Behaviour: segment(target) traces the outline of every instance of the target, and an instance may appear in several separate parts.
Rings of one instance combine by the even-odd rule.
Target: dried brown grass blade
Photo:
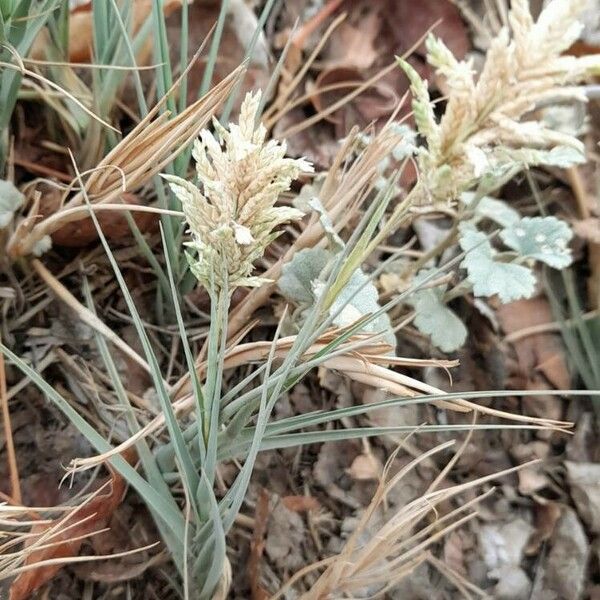
[[[89,500],[56,521],[33,525],[31,532],[36,535],[29,538],[16,560],[12,573],[19,573],[10,588],[10,600],[19,600],[27,598],[37,589],[52,578],[61,568],[63,564],[76,556],[84,540],[102,527],[108,518],[120,503],[126,487],[122,478],[114,472],[110,479],[110,490],[106,493],[96,493]]]
[[[477,513],[472,510],[483,498],[492,493],[493,489],[479,495],[445,514],[438,511],[441,505],[462,492],[513,472],[530,464],[522,465],[466,483],[435,491],[430,490],[385,518],[373,534],[365,541],[365,531],[383,502],[387,493],[393,486],[400,484],[405,475],[419,464],[452,445],[453,442],[446,442],[422,454],[400,470],[396,475],[387,481],[383,479],[354,531],[339,555],[304,568],[291,578],[270,600],[278,600],[303,577],[316,569],[326,568],[309,590],[300,596],[304,600],[315,600],[325,598],[354,597],[360,591],[371,586],[378,586],[377,597],[381,596],[424,561],[430,559],[429,547],[448,533],[475,517]],[[446,576],[458,587],[477,593],[477,588],[464,585],[463,581],[452,577],[452,573],[444,572]],[[432,523],[419,528],[419,523],[432,516]],[[387,473],[394,457],[393,455],[386,468]],[[464,448],[464,443],[458,453]]]
[[[226,99],[246,67],[242,64],[215,86],[206,94],[173,119],[166,112],[156,116],[156,108],[110,151],[88,177],[85,184],[85,193],[93,204],[109,204],[117,202],[124,192],[134,192],[145,185],[194,140]],[[20,223],[8,244],[9,255],[16,257],[29,254],[37,242],[56,231],[67,223],[83,219],[88,216],[83,212],[71,210],[84,204],[84,192],[80,190],[64,203],[61,210],[43,219],[29,218]],[[75,189],[75,179],[69,189]]]
[[[417,396],[423,394],[444,395],[446,392],[380,365],[373,363],[385,360],[383,353],[390,349],[385,343],[363,347],[359,353],[354,347],[350,347],[347,352],[324,361],[322,365],[326,368],[342,372],[351,379],[379,389],[383,389],[396,396]],[[559,430],[571,427],[571,423],[562,421],[518,415],[482,406],[460,399],[447,401],[437,399],[430,401],[438,407],[459,412],[475,412],[522,423],[544,429]],[[71,464],[72,470],[81,470],[93,467],[134,446],[137,441],[161,429],[165,423],[164,415],[159,414],[146,425],[125,441],[108,452],[92,457],[74,460]],[[271,351],[272,342],[254,342],[240,345],[227,351],[224,361],[224,368],[229,369],[252,363],[257,363],[265,360]],[[176,414],[186,414],[194,407],[194,398],[186,380],[182,385],[172,390],[173,408]],[[291,336],[277,340],[273,358],[279,359],[286,356],[295,338]],[[325,337],[308,349],[303,358],[307,361],[326,346],[330,339]],[[206,362],[197,365],[198,373],[201,379],[206,369]],[[349,346],[358,340],[355,336],[345,344]]]

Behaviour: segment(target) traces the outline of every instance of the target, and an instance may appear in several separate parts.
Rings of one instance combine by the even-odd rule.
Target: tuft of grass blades
[[[36,37],[48,20],[55,9],[60,6],[62,0],[3,0],[0,4],[0,61],[7,62],[14,62],[13,51],[20,57],[26,57]],[[0,178],[3,174],[8,151],[8,129],[11,117],[17,100],[23,74],[17,69],[0,69]]]

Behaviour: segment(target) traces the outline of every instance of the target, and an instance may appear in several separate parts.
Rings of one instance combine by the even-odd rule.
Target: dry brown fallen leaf
[[[513,344],[517,359],[519,372],[515,374],[519,387],[526,387],[527,383],[545,378],[555,389],[568,389],[570,385],[570,374],[565,361],[564,351],[560,341],[560,335],[554,332],[544,332],[524,336],[516,340]],[[501,305],[497,311],[498,318],[502,328],[507,335],[524,330],[528,328],[553,322],[554,318],[549,304],[546,298],[538,297]]]
[[[554,322],[554,319],[550,305],[544,296],[502,305],[497,309],[498,321],[506,334],[514,338],[512,342],[516,358],[509,369],[507,382],[509,389],[539,390],[539,395],[522,397],[523,412],[527,414],[542,415],[546,418],[560,418],[564,410],[564,402],[559,396],[544,395],[544,390],[561,389],[569,389],[571,384],[571,376],[566,363],[565,352],[560,339],[560,334],[555,332],[527,333],[528,328]],[[552,432],[539,432],[538,437],[542,439],[550,439]],[[537,482],[528,482],[537,485],[541,484],[541,479]]]
[[[219,52],[212,79],[212,86],[221,81],[244,60],[251,35],[257,25],[255,15],[243,2],[231,0],[229,7],[229,15],[225,23],[219,46]],[[210,0],[196,0],[188,6],[188,48],[196,49],[204,43],[218,19],[221,6],[221,2]],[[246,69],[233,108],[234,113],[238,110],[247,91],[258,89],[266,90],[271,73],[269,50],[260,37]],[[202,57],[192,67],[188,74],[187,83],[187,102],[191,105],[197,98],[204,76],[206,60]],[[179,62],[181,34],[181,18],[175,11],[167,21],[167,32],[170,42],[170,53],[173,64]],[[190,50],[187,57],[191,58]]]
[[[332,158],[323,150],[346,136],[353,126],[365,127],[372,124],[378,129],[387,121],[408,91],[409,83],[402,70],[395,66],[394,56],[410,51],[417,44],[417,50],[407,59],[422,77],[432,80],[432,70],[424,58],[424,45],[419,41],[432,29],[443,40],[459,58],[463,58],[471,47],[467,29],[456,6],[449,0],[428,0],[420,4],[417,11],[409,0],[347,0],[342,3],[332,1],[325,3],[314,26],[313,19],[301,26],[294,40],[301,39],[302,45],[292,47],[297,56],[290,57],[292,74],[302,63],[302,52],[305,60],[327,36],[326,44],[320,52],[311,72],[318,71],[314,78],[304,82],[304,90],[299,85],[296,94],[304,91],[317,119],[321,114],[328,126],[312,127],[306,132],[306,112],[304,108],[278,114],[273,126],[274,134],[288,138],[290,154],[310,157],[318,166],[329,167]],[[417,179],[413,166],[409,165],[402,175],[401,183],[406,187]],[[396,118],[411,121],[409,101],[399,107]],[[367,89],[348,99],[364,82],[371,82]]]
[[[375,83],[351,102],[324,118],[335,125],[335,133],[338,138],[342,137],[355,125],[363,127],[374,121],[387,118],[399,104],[401,98],[395,89],[385,79]],[[316,80],[314,85],[307,85],[307,89],[311,94],[311,100],[316,112],[322,112],[343,98],[348,92],[364,83],[365,79],[360,70],[353,66],[338,65],[321,71]],[[342,88],[325,92],[319,90],[329,89],[335,86],[343,86]]]
[[[413,0],[379,0],[384,6],[383,13],[385,19],[393,33],[398,46],[394,49],[397,55],[414,45],[424,33],[433,27],[433,33],[442,39],[456,57],[461,60],[471,48],[471,44],[467,28],[455,3],[451,0],[421,0],[416,7]],[[426,51],[422,43],[416,51],[423,56]]]
[[[545,500],[536,502],[534,509],[534,523],[535,529],[531,535],[524,553],[528,556],[536,555],[540,550],[543,543],[550,539],[554,531],[557,522],[561,515],[562,511],[560,505],[556,502]]]
[[[552,484],[542,461],[519,470],[518,474],[518,490],[521,495],[528,496],[535,496],[541,490]],[[519,463],[537,459],[545,460],[548,456],[550,448],[547,442],[540,440],[535,440],[528,443],[512,444],[510,451],[511,456]]]
[[[582,598],[587,581],[588,567],[588,561],[590,557],[590,545],[585,531],[575,511],[569,507],[563,507],[562,513],[556,524],[550,542],[550,549],[536,567],[536,585],[529,600],[545,600],[549,599],[578,600]]]
[[[85,537],[103,528],[110,516],[122,500],[126,486],[124,480],[114,471],[109,478],[109,491],[97,495],[89,502],[73,512],[61,526],[63,531],[52,535],[50,547],[32,552],[25,561],[25,565],[31,565],[43,561],[77,556]],[[19,574],[10,587],[9,600],[25,600],[36,590],[53,578],[64,565],[60,564],[53,564],[25,571]],[[56,525],[58,521],[33,526],[31,532],[35,539]]]
[[[383,465],[379,459],[370,452],[366,452],[356,457],[349,468],[346,469],[346,473],[356,480],[377,480],[382,476],[383,470]]]
[[[444,539],[443,553],[444,563],[456,572],[462,575],[467,575],[467,570],[465,564],[465,545],[464,538],[468,532],[454,531]]]
[[[265,552],[271,563],[283,570],[296,570],[304,566],[305,559],[303,547],[306,539],[307,528],[303,519],[299,514],[288,509],[283,502],[279,501],[272,507],[269,517],[265,542]]]
[[[326,62],[331,66],[338,65],[360,69],[368,69],[374,64],[380,54],[375,48],[382,24],[382,18],[380,12],[375,9],[368,13],[356,24],[344,21],[334,33],[328,46]]]
[[[578,514],[587,526],[588,531],[596,534],[600,532],[600,464],[596,463],[589,463],[565,461],[565,465],[567,472],[567,478],[570,488],[571,496],[577,508]]]
[[[68,247],[82,247],[98,239],[98,233],[90,216],[80,220],[67,223],[51,235],[53,245]],[[101,228],[103,232],[109,240],[118,241],[131,237],[131,231],[124,211],[104,211],[98,213],[97,217]],[[145,212],[131,211],[130,214],[141,232],[145,233],[158,230],[159,215]],[[42,197],[40,205],[40,214],[45,217],[54,214],[58,209],[62,193],[57,189],[49,189]],[[126,192],[121,195],[122,204],[143,205],[146,204],[138,195]]]

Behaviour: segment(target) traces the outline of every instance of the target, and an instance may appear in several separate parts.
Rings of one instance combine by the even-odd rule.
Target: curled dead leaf
[[[375,47],[382,25],[380,12],[374,9],[361,18],[360,22],[355,24],[345,21],[339,26],[332,36],[327,51],[325,59],[328,64],[349,67],[354,67],[358,69],[368,69],[374,64],[379,55]]]
[[[32,526],[30,544],[54,528],[60,523],[60,528],[53,532],[52,537],[45,542],[46,547],[32,552],[27,556],[24,566],[33,565],[40,562],[55,559],[73,557],[77,555],[86,537],[105,527],[107,520],[122,500],[126,486],[124,480],[114,471],[102,487],[107,486],[109,491],[98,493],[88,502],[75,509],[65,518]],[[55,576],[64,565],[60,564],[51,564],[21,572],[12,583],[9,594],[9,600],[24,600]]]
[[[569,389],[571,381],[571,377],[560,340],[560,335],[554,332],[532,333],[528,335],[516,335],[522,332],[526,333],[532,327],[553,322],[554,318],[548,299],[541,297],[531,299],[521,300],[502,305],[498,308],[497,313],[500,324],[505,333],[511,337],[515,337],[514,348],[518,363],[519,379],[518,386],[533,389],[544,389],[544,382],[549,382],[555,389]]]
[[[353,100],[332,113],[324,117],[328,121],[342,127],[339,133],[344,135],[353,125],[357,124],[363,127],[369,123],[378,119],[388,117],[398,105],[400,97],[392,86],[382,78]],[[316,111],[321,112],[327,109],[340,100],[352,90],[364,83],[365,79],[360,70],[354,67],[338,65],[321,71],[314,84],[308,88],[311,93],[311,101]]]
[[[91,218],[87,217],[79,221],[71,221],[53,233],[51,237],[54,245],[69,247],[82,247],[98,239],[97,231]],[[100,211],[98,215],[98,220],[102,230],[108,239],[115,241],[126,239],[131,236],[131,230],[124,212],[118,211]],[[158,230],[158,215],[151,213],[131,211],[130,214],[142,233]],[[142,205],[142,199],[137,195],[125,192],[121,197],[122,203],[132,205]]]

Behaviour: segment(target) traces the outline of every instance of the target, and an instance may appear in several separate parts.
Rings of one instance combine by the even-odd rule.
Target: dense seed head
[[[275,140],[266,141],[266,128],[257,120],[261,93],[248,93],[241,107],[239,122],[226,129],[215,119],[213,123],[217,137],[205,129],[194,145],[193,154],[196,164],[199,187],[179,177],[165,176],[173,191],[181,201],[192,238],[188,245],[196,252],[188,254],[192,271],[201,283],[209,289],[213,286],[218,289],[226,286],[231,291],[237,286],[260,286],[265,280],[251,275],[256,260],[262,256],[266,248],[279,234],[275,229],[283,223],[300,218],[304,214],[295,208],[274,206],[280,194],[290,189],[292,181],[302,173],[311,173],[314,167],[306,160],[285,158],[286,145]]]

